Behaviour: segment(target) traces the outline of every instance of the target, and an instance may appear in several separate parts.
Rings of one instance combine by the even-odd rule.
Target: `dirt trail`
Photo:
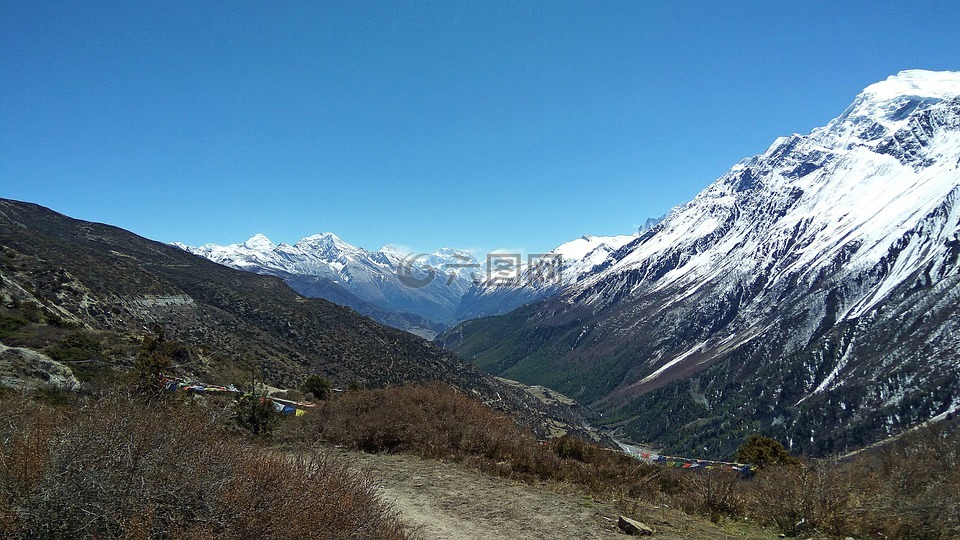
[[[385,499],[393,503],[406,522],[419,527],[424,540],[557,539],[625,539],[616,524],[619,513],[612,503],[597,501],[578,492],[564,492],[555,486],[536,486],[488,476],[458,464],[439,462],[406,455],[373,455],[337,450],[337,454],[378,478]],[[656,539],[769,539],[778,537],[772,532],[736,523],[718,527],[705,520],[653,505],[633,517],[653,527],[657,532]]]

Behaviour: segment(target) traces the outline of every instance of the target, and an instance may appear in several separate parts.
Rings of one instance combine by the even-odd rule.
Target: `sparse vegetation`
[[[7,315],[0,313],[0,339],[3,339],[13,335],[29,322],[24,318],[16,316]]]
[[[14,539],[73,538],[279,538],[291,539],[346,538],[412,539],[391,508],[379,499],[371,479],[317,453],[293,460],[223,433],[212,410],[172,400],[157,404],[115,395],[84,403],[75,409],[58,409],[13,397],[0,403],[0,537]]]
[[[823,460],[805,462],[787,453],[777,440],[750,436],[735,457],[752,457],[766,464],[753,478],[745,479],[735,473],[717,470],[686,472],[643,464],[625,455],[565,436],[545,443],[481,403],[439,383],[408,387],[353,391],[331,401],[285,432],[286,439],[317,439],[369,452],[401,452],[471,464],[489,473],[531,482],[548,481],[573,484],[600,498],[616,499],[622,508],[633,509],[651,502],[665,503],[719,522],[727,518],[747,518],[790,534],[827,534],[890,538],[948,539],[960,537],[960,434],[947,431],[909,437],[877,454],[865,454],[847,462]]]
[[[142,399],[111,394],[94,399],[71,397],[61,390],[43,390],[24,396],[8,393],[0,398],[0,535],[12,538],[98,537],[242,537],[250,535],[304,538],[316,530],[311,524],[323,521],[346,532],[361,522],[384,529],[383,538],[411,538],[388,507],[377,500],[367,477],[311,454],[319,440],[369,452],[400,452],[465,463],[490,474],[538,484],[543,481],[578,487],[594,498],[615,501],[622,510],[636,513],[653,503],[664,504],[717,521],[745,518],[789,534],[915,539],[943,539],[960,537],[960,434],[946,429],[926,429],[882,449],[845,461],[802,461],[786,453],[776,440],[749,437],[735,457],[768,461],[753,479],[743,479],[734,473],[715,470],[692,472],[656,467],[572,437],[543,441],[477,400],[439,382],[410,386],[348,392],[322,403],[306,417],[283,419],[254,394],[230,407],[222,400]],[[302,461],[283,459],[280,451],[230,428],[232,418],[254,433],[265,434],[280,426],[279,442],[304,444]],[[259,405],[258,413],[244,426],[243,415]],[[296,497],[271,497],[287,491]]]
[[[342,445],[368,452],[404,452],[431,458],[456,460],[474,465],[491,474],[530,481],[548,480],[576,484],[598,495],[638,497],[648,495],[657,497],[674,483],[661,469],[640,463],[624,454],[596,446],[574,438],[564,437],[548,442],[538,441],[531,432],[516,425],[512,419],[496,412],[482,403],[440,383],[348,392],[334,400],[325,403],[318,411],[312,412],[285,434],[285,438],[316,440]]]

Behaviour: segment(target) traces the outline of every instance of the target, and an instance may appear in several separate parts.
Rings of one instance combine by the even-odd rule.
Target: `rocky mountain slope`
[[[611,413],[637,440],[656,440],[678,450],[724,454],[739,434],[758,429],[787,441],[796,449],[819,454],[872,442],[932,417],[960,408],[960,199],[960,73],[907,71],[866,88],[838,118],[808,134],[779,138],[764,154],[743,160],[688,203],[673,210],[661,223],[615,252],[599,269],[553,298],[521,308],[505,316],[467,322],[446,334],[441,341],[491,372],[552,387]]]
[[[548,419],[571,424],[574,429],[582,431],[585,421],[571,408],[545,407],[527,393],[480,373],[474,366],[414,335],[381,325],[346,308],[321,299],[307,299],[294,292],[278,278],[236,270],[112,226],[73,219],[34,204],[0,199],[0,312],[24,315],[26,306],[33,306],[34,318],[52,320],[60,327],[71,326],[135,337],[152,334],[157,326],[163,327],[166,336],[186,344],[200,356],[189,360],[199,364],[216,357],[227,363],[253,363],[269,385],[295,387],[310,373],[320,373],[340,387],[356,384],[370,387],[438,379],[504,409],[540,433],[549,434]]]

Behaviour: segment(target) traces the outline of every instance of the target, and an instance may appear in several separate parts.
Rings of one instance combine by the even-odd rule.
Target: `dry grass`
[[[845,531],[852,494],[854,488],[833,464],[818,462],[804,465],[784,466],[764,470],[745,488],[749,513],[763,521],[771,523],[786,533],[792,535],[816,531],[840,534]]]
[[[836,535],[875,538],[941,540],[960,538],[960,432],[939,427],[920,430],[878,451],[866,452],[847,462],[825,460],[792,467],[782,467],[761,472],[754,481],[743,484],[742,489],[748,501],[748,512],[757,519],[772,524],[789,533],[823,532]]]
[[[378,499],[371,479],[321,456],[292,460],[225,434],[209,412],[191,404],[150,404],[130,398],[110,397],[65,411],[14,398],[0,401],[0,536],[7,538],[256,538],[260,539],[373,538],[400,539],[411,538],[389,506]]]

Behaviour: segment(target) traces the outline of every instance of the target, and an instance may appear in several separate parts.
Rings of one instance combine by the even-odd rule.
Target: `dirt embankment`
[[[378,478],[385,499],[393,503],[405,521],[419,527],[424,540],[555,539],[620,539],[628,537],[617,528],[618,511],[612,501],[597,501],[577,490],[548,485],[535,486],[489,476],[458,464],[433,461],[407,455],[374,455],[337,450],[336,454]],[[776,534],[747,524],[733,523],[717,526],[702,518],[689,516],[675,510],[650,505],[632,516],[656,529],[655,538],[674,540],[685,539],[743,539],[756,540],[777,538]]]

